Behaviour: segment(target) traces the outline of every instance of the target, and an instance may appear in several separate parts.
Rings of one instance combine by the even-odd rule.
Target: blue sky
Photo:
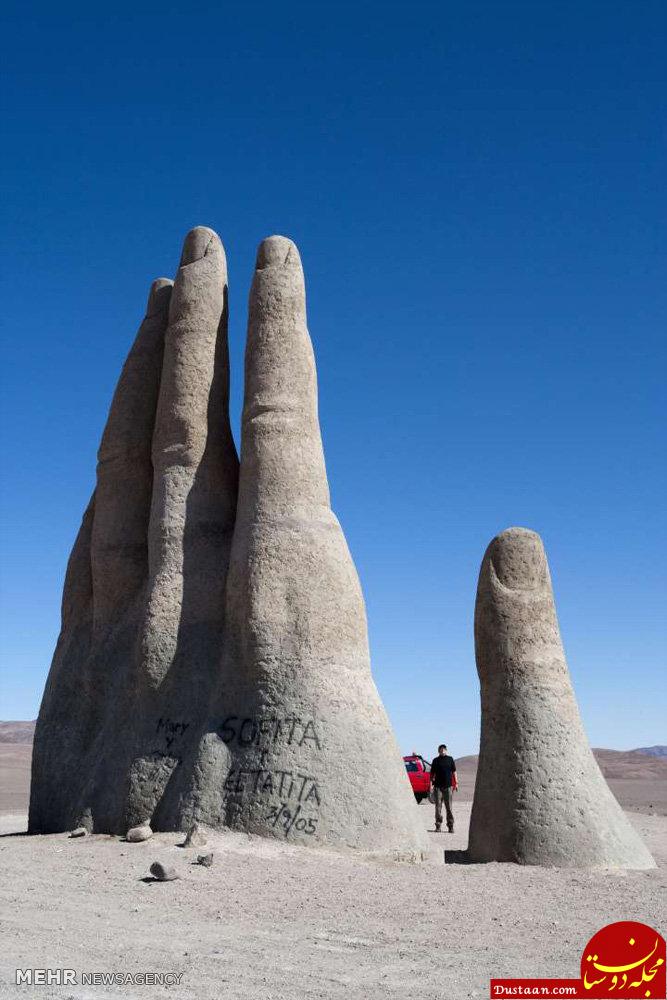
[[[159,5],[5,5],[3,292],[2,719],[35,717],[58,629],[60,593],[66,560],[93,482],[96,449],[115,381],[141,316],[150,279],[175,272],[183,234],[195,224],[212,225],[222,236],[229,259],[234,427],[238,427],[246,301],[256,245],[265,235],[282,232],[298,242],[306,270],[310,326],[319,368],[321,419],[333,499],[360,573],[367,601],[375,676],[403,748],[428,754],[443,738],[456,755],[477,751],[479,706],[471,630],[476,578],[483,551],[494,533],[516,523],[537,529],[547,545],[566,652],[591,743],[618,749],[667,741],[664,672],[665,465],[664,461],[665,261],[665,5],[662,0],[432,3],[201,3],[192,11],[167,0]]]

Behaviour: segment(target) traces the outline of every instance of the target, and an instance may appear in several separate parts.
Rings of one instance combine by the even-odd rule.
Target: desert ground
[[[465,852],[476,759],[459,760],[461,790],[455,798],[456,828],[454,835],[428,833],[434,853],[446,864],[399,864],[297,847],[238,834],[210,833],[206,848],[181,848],[179,834],[158,834],[145,843],[131,844],[105,834],[70,840],[67,835],[25,836],[31,729],[3,734],[6,742],[0,743],[0,913],[3,945],[0,957],[0,997],[34,996],[64,1000],[121,997],[171,997],[204,1000],[338,1000],[438,1000],[488,996],[490,977],[576,977],[585,942],[606,922],[636,918],[665,932],[667,918],[667,760],[634,753],[595,751],[610,785],[659,864],[652,872],[539,869],[505,864],[466,865]],[[82,986],[81,972],[182,974],[179,986]],[[15,986],[16,968],[75,969],[77,986]],[[156,860],[177,866],[179,880],[162,884],[148,879],[150,863]],[[433,831],[432,807],[425,803],[417,808],[426,829]],[[202,851],[213,851],[215,861],[210,869],[193,863]]]

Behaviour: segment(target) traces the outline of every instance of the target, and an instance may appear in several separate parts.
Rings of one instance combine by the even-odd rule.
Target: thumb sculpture
[[[161,279],[152,286],[147,313],[121,374],[100,447],[96,487],[70,558],[64,587],[61,631],[38,718],[34,744],[29,831],[55,832],[83,825],[90,830],[117,833],[147,821],[156,830],[182,830],[199,822],[297,842],[420,858],[427,847],[400,754],[371,675],[364,604],[359,581],[340,526],[331,509],[317,411],[316,370],[306,320],[304,277],[297,247],[285,237],[269,237],[259,248],[250,298],[240,465],[230,429],[226,258],[220,239],[209,229],[197,228],[187,236],[175,283]]]
[[[486,551],[480,571],[475,612],[475,650],[481,689],[482,718],[479,762],[471,817],[468,853],[473,861],[508,861],[534,865],[573,867],[616,867],[642,869],[655,867],[654,861],[610,791],[590,749],[580,717],[561,642],[548,565],[542,542],[538,534],[523,528],[510,528],[494,538]]]

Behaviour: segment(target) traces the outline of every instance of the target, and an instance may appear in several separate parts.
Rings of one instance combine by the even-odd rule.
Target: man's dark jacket
[[[456,770],[456,765],[454,759],[448,755],[437,755],[431,763],[431,779],[435,787],[443,789],[452,787],[452,777]]]

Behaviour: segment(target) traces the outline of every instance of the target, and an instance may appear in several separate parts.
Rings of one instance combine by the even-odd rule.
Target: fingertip
[[[511,590],[522,590],[527,591],[541,589],[548,583],[548,572],[546,554],[541,537],[534,531],[521,527],[512,527],[502,532],[494,539],[489,547],[489,557],[499,581],[502,585]]]
[[[153,281],[150,288],[147,305],[146,315],[151,315],[159,312],[168,309],[173,283],[171,279],[162,277]]]
[[[184,241],[180,263],[179,267],[184,267],[216,252],[224,253],[221,241],[217,233],[208,227],[198,226],[190,230],[186,236]]]
[[[257,252],[256,263],[256,270],[262,270],[269,267],[291,267],[301,269],[301,262],[299,252],[295,243],[287,237],[279,235],[275,235],[265,238],[260,244]]]

